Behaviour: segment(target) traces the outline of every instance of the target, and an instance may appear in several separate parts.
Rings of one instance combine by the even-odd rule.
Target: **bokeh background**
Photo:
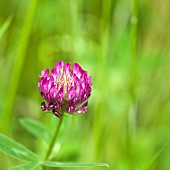
[[[89,105],[87,114],[66,117],[59,138],[57,145],[57,154],[54,159],[58,161],[91,162],[105,162],[110,164],[110,169],[117,170],[145,170],[149,169],[162,170],[170,170],[170,82],[169,78],[170,72],[170,1],[168,0],[92,0],[16,0],[0,0],[0,113],[0,132],[6,134],[43,156],[48,146],[41,141],[37,139],[22,127],[20,121],[21,118],[30,118],[42,122],[53,132],[58,121],[52,114],[45,113],[41,111],[40,104],[42,101],[37,88],[37,84],[41,70],[48,68],[52,68],[58,60],[68,61],[72,63],[77,62],[92,76],[93,82],[93,88],[92,95],[89,100]],[[0,159],[0,166],[2,170],[15,165],[22,163],[11,158]]]

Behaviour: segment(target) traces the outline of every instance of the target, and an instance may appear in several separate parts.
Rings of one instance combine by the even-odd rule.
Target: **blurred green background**
[[[48,68],[52,68],[58,60],[68,61],[72,63],[77,62],[92,76],[93,84],[93,88],[92,95],[89,100],[89,105],[87,114],[66,117],[61,131],[56,149],[58,152],[54,159],[58,161],[91,162],[105,162],[110,164],[110,169],[117,170],[144,170],[148,169],[163,170],[170,170],[170,164],[170,80],[168,79],[170,74],[170,52],[169,48],[170,42],[170,0],[159,1],[147,0],[47,0],[24,0],[20,1],[14,0],[0,0],[0,109],[0,131],[12,137],[19,142],[30,148],[41,155],[43,155],[48,146],[38,140],[23,128],[20,123],[20,118],[31,118],[43,122],[53,132],[58,121],[54,116],[41,111],[40,104],[42,101],[37,88],[37,84],[41,70]],[[21,163],[11,158],[7,159],[0,159],[0,166],[2,170]]]

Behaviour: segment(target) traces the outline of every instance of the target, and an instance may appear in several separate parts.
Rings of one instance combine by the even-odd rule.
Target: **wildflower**
[[[41,103],[41,107],[42,111],[50,111],[54,114],[59,118],[61,118],[64,112],[71,113],[69,114],[85,113],[87,110],[88,101],[87,101],[91,94],[91,78],[86,71],[81,68],[79,64],[75,63],[72,65],[69,63],[64,63],[63,61],[59,61],[51,71],[51,73],[50,74],[49,69],[44,70],[41,72],[40,79],[38,85],[39,90],[42,97],[48,103],[43,102]]]

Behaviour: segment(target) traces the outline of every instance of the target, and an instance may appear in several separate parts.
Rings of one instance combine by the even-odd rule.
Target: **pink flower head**
[[[69,63],[64,63],[63,61],[59,61],[51,71],[51,73],[49,73],[49,69],[43,70],[41,73],[40,77],[41,77],[39,81],[38,86],[41,96],[45,99],[46,103],[44,102],[41,103],[41,107],[42,111],[51,111],[59,118],[61,118],[63,113],[66,112],[71,113],[69,114],[85,113],[87,110],[88,101],[87,101],[91,94],[91,77],[88,76],[87,71],[83,70],[80,66],[79,64],[75,63],[72,65]]]

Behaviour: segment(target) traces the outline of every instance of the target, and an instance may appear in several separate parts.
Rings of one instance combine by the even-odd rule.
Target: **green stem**
[[[54,148],[55,143],[58,136],[61,125],[62,124],[63,116],[59,119],[59,124],[57,126],[53,137],[50,144],[49,149],[48,149],[44,160],[46,161],[46,159],[47,161],[51,153],[53,148]]]

